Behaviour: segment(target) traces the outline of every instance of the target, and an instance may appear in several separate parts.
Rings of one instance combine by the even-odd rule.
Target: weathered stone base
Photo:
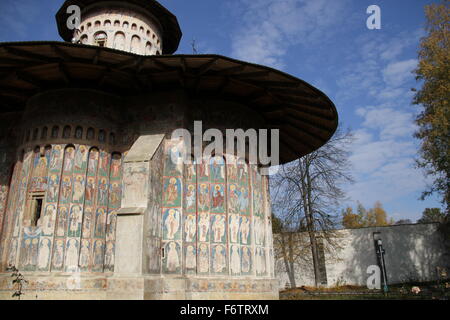
[[[157,276],[135,277],[128,277],[84,275],[79,276],[67,274],[24,274],[29,283],[24,287],[22,299],[33,300],[62,300],[75,299],[82,300],[86,299],[91,300],[275,300],[279,299],[278,290],[278,281],[274,279],[252,279],[248,278],[238,279],[232,279],[185,277],[163,277]],[[0,300],[12,299],[14,291],[10,274],[0,274]]]

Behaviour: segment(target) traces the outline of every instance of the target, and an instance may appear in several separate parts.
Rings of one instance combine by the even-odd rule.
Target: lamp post
[[[376,252],[379,265],[380,265],[383,279],[383,290],[385,294],[388,292],[387,278],[385,261],[384,258],[385,251],[382,245],[381,233],[379,232],[373,232],[373,236],[375,247]]]

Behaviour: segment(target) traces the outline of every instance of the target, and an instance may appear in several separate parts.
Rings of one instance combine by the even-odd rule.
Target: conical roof
[[[11,43],[0,43],[0,113],[24,110],[28,98],[42,91],[60,88],[92,88],[124,96],[141,94],[153,91],[168,91],[180,88],[185,90],[192,96],[209,97],[238,102],[245,105],[261,115],[264,120],[263,128],[271,129],[276,128],[280,129],[280,162],[285,163],[296,159],[315,150],[327,142],[335,132],[338,122],[338,116],[333,102],[323,93],[304,81],[282,72],[271,68],[241,61],[218,55],[176,55],[142,56],[108,48],[61,42],[15,42]]]

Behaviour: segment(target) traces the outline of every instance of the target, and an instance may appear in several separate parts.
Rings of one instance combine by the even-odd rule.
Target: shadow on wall
[[[385,227],[377,227],[349,230],[351,239],[344,256],[345,267],[340,276],[344,279],[347,284],[351,284],[366,285],[366,280],[369,276],[366,272],[368,266],[377,264],[377,259],[373,237],[373,232],[380,232],[380,237],[382,240],[385,251],[385,260],[388,283],[397,283],[415,281],[431,281],[437,279],[436,267],[444,267],[448,268],[450,265],[448,255],[445,254],[447,250],[443,236],[438,230],[438,224],[415,224],[413,225],[404,225]]]

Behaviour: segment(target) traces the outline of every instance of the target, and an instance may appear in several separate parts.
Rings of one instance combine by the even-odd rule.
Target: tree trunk
[[[305,169],[306,183],[304,191],[305,196],[305,217],[306,217],[308,233],[310,238],[311,250],[313,261],[313,265],[315,282],[315,286],[318,287],[321,282],[320,276],[319,259],[318,248],[316,236],[315,231],[313,211],[311,200],[311,188],[312,188],[310,175],[309,168],[308,158],[306,155],[306,164]]]
[[[293,261],[288,261],[290,260],[287,253],[286,248],[285,234],[282,232],[281,234],[280,232],[281,244],[281,248],[286,271],[288,275],[291,288],[296,288],[294,265]],[[290,234],[289,237],[289,252],[290,252],[289,256],[292,256],[292,234]]]

